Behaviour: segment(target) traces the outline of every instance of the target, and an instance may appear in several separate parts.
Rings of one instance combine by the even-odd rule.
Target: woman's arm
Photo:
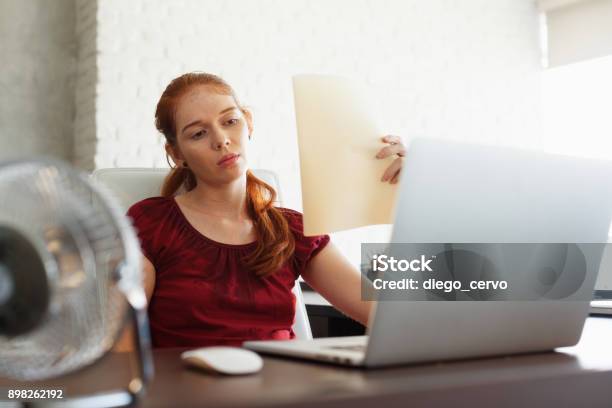
[[[155,284],[155,280],[156,272],[153,264],[143,255],[142,257],[143,275],[143,285],[147,300],[147,305],[149,304],[154,290]]]
[[[361,274],[342,254],[331,242],[310,260],[302,276],[305,281],[333,305],[345,314],[366,326],[368,322],[371,308],[374,302],[362,300],[361,289]]]
[[[155,269],[152,263],[143,254],[142,258],[143,276],[143,285],[148,305],[152,296],[155,284]],[[113,347],[112,351],[119,352],[133,351],[133,342],[134,334],[132,325],[128,325],[123,330],[118,340]]]

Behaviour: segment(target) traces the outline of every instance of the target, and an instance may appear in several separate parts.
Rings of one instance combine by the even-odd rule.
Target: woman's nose
[[[219,135],[213,142],[213,146],[215,150],[220,150],[225,146],[229,146],[230,142],[229,138],[228,138],[223,135]]]

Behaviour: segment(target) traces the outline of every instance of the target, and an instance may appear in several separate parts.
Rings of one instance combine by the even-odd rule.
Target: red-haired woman
[[[162,188],[162,196],[145,199],[133,205],[128,212],[138,232],[143,252],[145,289],[149,304],[150,327],[154,347],[225,345],[239,345],[249,339],[292,339],[296,302],[291,289],[299,276],[342,312],[365,325],[372,304],[361,300],[360,274],[329,241],[329,236],[304,237],[301,213],[288,209],[274,207],[275,191],[248,171],[246,146],[253,129],[252,114],[240,104],[232,88],[218,76],[204,73],[188,73],[173,80],[162,94],[156,109],[156,128],[166,137],[166,151],[175,163]],[[388,136],[382,140],[389,144],[381,150],[380,157],[405,154],[400,138]],[[400,156],[383,174],[383,181],[396,182],[401,166]]]

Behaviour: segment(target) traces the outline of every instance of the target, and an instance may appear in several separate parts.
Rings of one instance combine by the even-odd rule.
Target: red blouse
[[[243,341],[261,339],[290,339],[295,337],[292,327],[295,314],[295,298],[292,291],[295,281],[304,270],[310,259],[329,243],[329,235],[309,237],[303,235],[302,213],[280,207],[294,235],[296,247],[294,255],[279,271],[265,278],[258,277],[243,266],[241,259],[255,248],[256,242],[239,245],[224,244],[212,240],[203,235],[188,222],[173,197],[154,197],[140,201],[129,208],[127,215],[131,218],[140,238],[142,251],[155,267],[156,277],[155,287],[148,310],[153,347],[196,347],[212,345],[241,345]]]

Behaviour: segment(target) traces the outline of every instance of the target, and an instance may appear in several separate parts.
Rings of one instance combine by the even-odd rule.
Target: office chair
[[[145,168],[107,168],[95,170],[91,175],[92,179],[104,185],[115,195],[125,212],[133,204],[143,199],[160,195],[162,183],[169,170],[165,169]],[[304,340],[313,339],[310,325],[299,282],[296,282],[293,291],[296,298],[296,312],[294,320],[293,329],[297,339]],[[281,206],[282,198],[278,178],[274,172],[261,169],[252,169],[253,174],[273,187],[277,193],[277,199],[274,205]]]

